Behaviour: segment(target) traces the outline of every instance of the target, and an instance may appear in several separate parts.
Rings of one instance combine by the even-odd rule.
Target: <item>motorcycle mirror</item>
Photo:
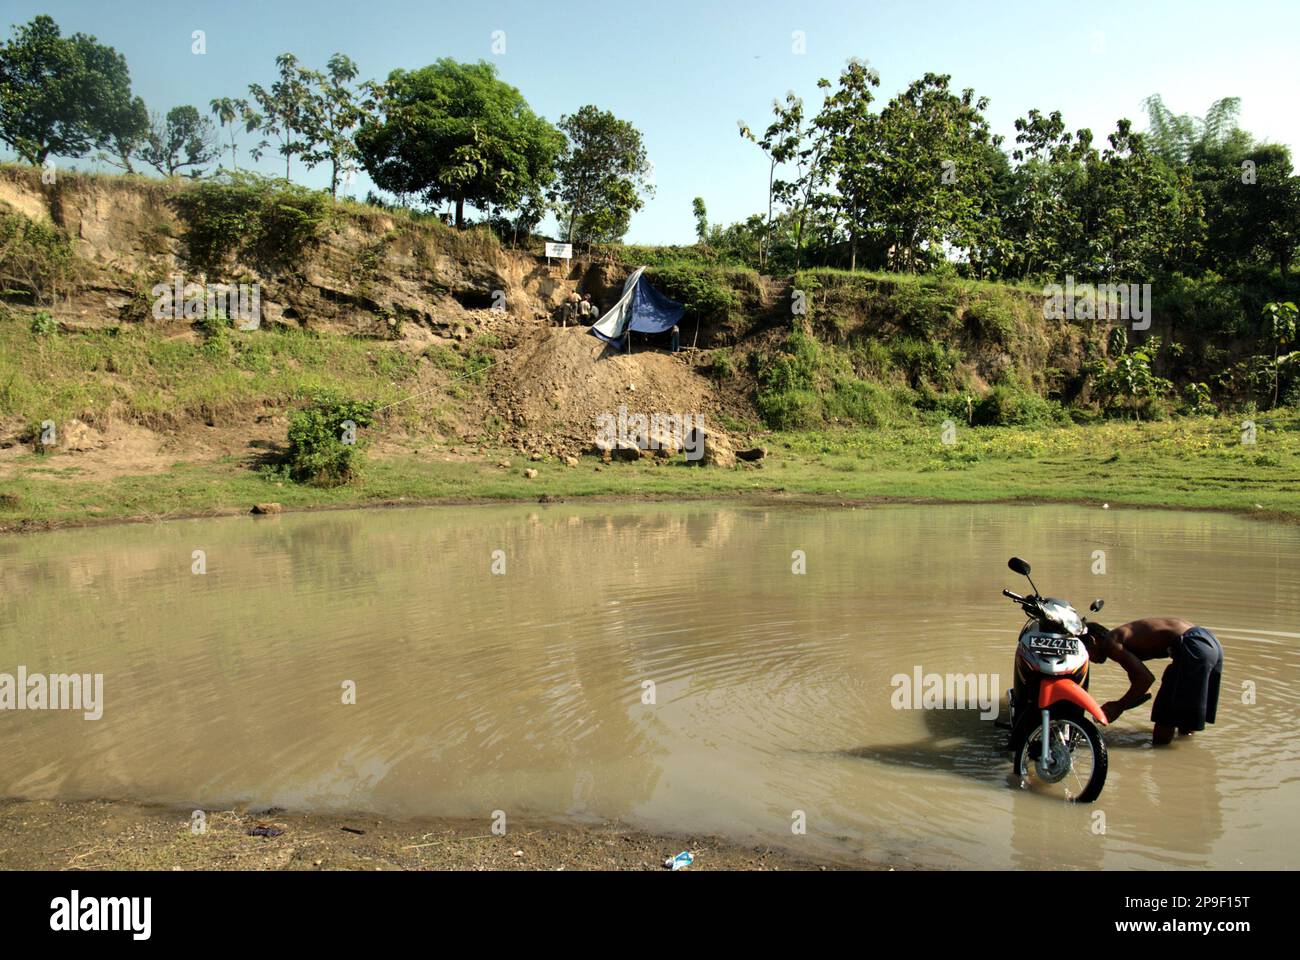
[[[1099,612],[1104,606],[1104,600],[1100,598],[1096,598],[1091,604],[1089,608],[1091,612]]]
[[[1028,576],[1031,570],[1030,565],[1025,561],[1018,557],[1012,557],[1008,562],[1009,569],[1021,575]]]

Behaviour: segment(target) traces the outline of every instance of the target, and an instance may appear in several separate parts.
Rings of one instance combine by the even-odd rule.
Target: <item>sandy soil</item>
[[[636,831],[617,823],[575,825],[523,820],[510,821],[507,836],[493,836],[488,820],[441,819],[400,822],[359,815],[349,817],[270,811],[257,813],[236,810],[208,813],[204,834],[192,833],[189,811],[117,801],[0,800],[0,870],[664,870],[663,860],[687,849],[696,857],[689,870],[814,870],[881,867],[801,859],[781,851],[738,844],[715,837],[662,836]],[[283,831],[275,836],[248,835],[260,825]]]

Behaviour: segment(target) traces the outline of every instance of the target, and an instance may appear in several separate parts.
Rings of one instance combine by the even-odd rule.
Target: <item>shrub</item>
[[[711,352],[701,367],[702,372],[707,376],[720,382],[731,379],[735,374],[734,358],[728,349],[718,349]]]
[[[1013,425],[1043,425],[1063,423],[1067,420],[1064,410],[1059,403],[1044,398],[1016,384],[1000,384],[973,404],[972,424],[988,426]]]
[[[895,395],[879,383],[857,377],[848,351],[822,344],[809,334],[796,330],[788,336],[781,353],[759,357],[757,408],[765,423],[773,429],[793,429],[813,427],[828,421],[845,421],[871,427],[883,426],[896,416],[900,405]]]
[[[1209,386],[1203,382],[1191,382],[1184,385],[1183,392],[1183,412],[1189,415],[1198,416],[1213,415],[1217,413],[1217,409],[1212,401]]]
[[[223,265],[234,255],[241,256],[260,266],[275,267],[292,262],[317,235],[328,212],[328,201],[323,193],[300,186],[247,173],[226,174],[221,180],[206,181],[187,190],[175,200],[186,225],[185,241],[189,262],[208,273],[219,274]]]
[[[961,349],[936,340],[921,340],[903,337],[893,343],[892,353],[895,364],[907,372],[910,383],[916,388],[926,382],[944,389],[954,387],[954,373],[962,358]]]
[[[648,273],[656,286],[669,297],[682,303],[684,307],[684,319],[692,319],[704,325],[725,323],[741,304],[733,282],[742,279],[750,280],[743,271],[683,264],[671,264],[664,266],[651,268]]]
[[[20,214],[0,210],[0,291],[7,295],[22,294],[35,303],[51,303],[59,291],[66,293],[76,282],[79,270],[79,263],[67,238],[56,228],[51,225],[31,220]]]
[[[343,398],[333,394],[320,394],[311,398],[309,405],[292,415],[288,432],[289,449],[288,464],[289,475],[294,481],[319,486],[334,486],[350,482],[358,476],[364,453],[365,441],[355,432],[373,423],[374,407],[369,402]],[[349,420],[353,426],[349,431]]]
[[[57,333],[58,329],[58,325],[49,312],[41,310],[37,312],[32,319],[30,327],[32,333],[38,336],[51,336]]]
[[[974,300],[968,307],[965,317],[968,329],[975,338],[1006,347],[1012,345],[1016,337],[1017,324],[1014,312],[1009,303],[991,298],[980,298]]]
[[[932,337],[948,329],[955,318],[958,305],[958,292],[953,282],[942,278],[909,278],[899,282],[892,295],[892,305],[896,312],[899,324],[923,337]]]
[[[881,427],[887,425],[894,417],[894,401],[887,389],[876,383],[864,380],[842,378],[836,380],[826,397],[824,407],[826,414],[833,418],[850,421],[866,427]]]
[[[822,402],[817,393],[807,388],[776,393],[768,392],[760,394],[756,404],[759,413],[766,425],[773,429],[784,430],[814,427],[822,422]]]

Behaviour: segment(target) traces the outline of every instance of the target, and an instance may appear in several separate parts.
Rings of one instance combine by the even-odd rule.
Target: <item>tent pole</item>
[[[694,351],[698,342],[698,338],[700,327],[700,321],[697,316],[697,322],[695,334],[692,345],[692,350]]]

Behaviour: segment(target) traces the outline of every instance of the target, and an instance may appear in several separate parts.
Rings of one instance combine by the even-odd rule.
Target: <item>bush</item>
[[[787,337],[782,352],[759,357],[757,408],[765,423],[773,429],[794,429],[814,427],[829,421],[842,421],[869,427],[879,427],[894,419],[901,406],[897,397],[882,384],[857,377],[848,351],[824,345],[806,333],[796,330]]]
[[[38,336],[51,336],[57,333],[58,329],[57,323],[52,317],[49,312],[41,310],[37,312],[33,317],[30,327],[32,333]]]
[[[1011,346],[1016,338],[1017,324],[1014,312],[1010,304],[1001,300],[979,298],[972,301],[964,315],[968,329],[974,338],[1005,347]]]
[[[873,428],[885,426],[893,419],[894,407],[893,399],[888,390],[876,383],[870,381],[842,378],[835,381],[831,390],[825,399],[824,410],[828,416]]]
[[[196,267],[217,276],[230,257],[237,255],[263,267],[276,267],[291,263],[316,236],[328,212],[328,201],[323,193],[283,181],[267,179],[250,173],[226,174],[221,180],[203,182],[187,190],[177,198],[176,203],[187,228],[185,238],[188,260]]]
[[[684,305],[684,320],[694,320],[704,325],[725,323],[740,306],[740,300],[734,285],[738,282],[758,282],[743,270],[675,264],[659,267],[652,267],[647,272],[654,284],[666,295]]]
[[[972,421],[974,425],[992,426],[1011,425],[1048,425],[1066,422],[1067,418],[1061,405],[1055,401],[1048,400],[1015,384],[1001,384],[973,404]]]
[[[66,294],[69,287],[75,285],[79,272],[79,263],[67,238],[54,226],[34,221],[20,214],[0,210],[0,293],[5,295],[22,294],[34,303],[50,303],[60,291]]]
[[[893,343],[892,354],[895,364],[907,372],[909,383],[918,388],[923,384],[929,384],[945,389],[950,389],[955,386],[954,375],[957,365],[963,360],[960,348],[935,340],[920,340],[904,337]]]
[[[822,398],[814,391],[807,389],[800,389],[776,393],[769,392],[760,394],[757,401],[757,409],[765,424],[771,429],[784,430],[807,428],[819,425],[822,421]]]
[[[374,408],[372,403],[343,398],[330,394],[321,394],[312,398],[309,406],[296,412],[291,418],[288,434],[289,447],[288,468],[290,477],[297,482],[320,486],[335,486],[349,482],[358,477],[366,443],[355,432],[373,423]],[[349,430],[349,420],[354,427]]]
[[[712,351],[701,366],[701,372],[712,379],[721,382],[729,380],[735,376],[736,371],[733,357],[730,351],[724,348]]]
[[[900,325],[923,337],[934,337],[950,328],[956,316],[959,297],[958,291],[954,282],[941,278],[907,278],[898,282],[892,297],[894,307]]]

